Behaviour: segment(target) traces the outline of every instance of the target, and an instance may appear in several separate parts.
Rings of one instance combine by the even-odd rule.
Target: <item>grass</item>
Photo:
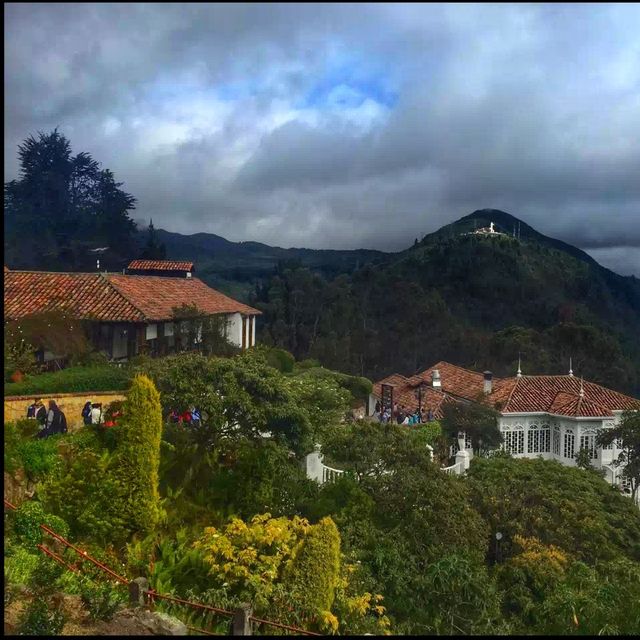
[[[118,391],[126,389],[129,385],[130,375],[129,369],[125,367],[121,368],[113,365],[104,365],[92,367],[72,367],[59,371],[28,376],[21,382],[4,383],[4,396],[42,394],[83,392],[88,391]]]

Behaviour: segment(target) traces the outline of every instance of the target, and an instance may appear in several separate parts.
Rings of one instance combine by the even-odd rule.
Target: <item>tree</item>
[[[477,402],[466,404],[459,402],[444,404],[441,424],[444,434],[456,441],[462,431],[470,437],[474,452],[481,453],[495,449],[502,443],[502,437],[498,425],[499,414],[491,408]]]
[[[5,183],[5,245],[6,259],[12,267],[56,269],[93,269],[94,263],[88,249],[108,245],[114,258],[127,259],[133,248],[133,233],[135,226],[127,213],[135,207],[135,198],[122,190],[109,170],[101,170],[98,162],[84,151],[73,157],[69,140],[56,129],[52,132],[28,137],[18,148],[21,178]]]
[[[158,476],[162,427],[162,417],[159,393],[151,380],[143,375],[136,375],[127,396],[124,407],[120,439],[115,453],[113,467],[123,489],[122,501],[120,505],[123,517],[130,531],[147,532],[153,530],[160,518],[158,485]]]
[[[515,537],[536,538],[544,545],[554,545],[575,558],[590,563],[597,559],[605,561],[623,557],[636,561],[640,561],[640,512],[634,504],[597,474],[565,466],[558,462],[539,459],[516,459],[508,457],[474,458],[467,474],[472,503],[489,527],[491,540],[497,532],[502,533],[500,560],[506,561],[517,552]],[[490,544],[488,561],[495,562],[495,544]]]
[[[616,447],[620,451],[614,465],[623,466],[622,475],[629,480],[633,500],[636,500],[640,484],[640,410],[624,412],[618,425],[610,429],[601,430],[597,438],[597,446],[603,447],[616,443]]]
[[[140,255],[141,259],[156,260],[164,260],[166,257],[166,247],[164,243],[160,244],[158,242],[155,229],[151,218],[150,220],[146,244]]]

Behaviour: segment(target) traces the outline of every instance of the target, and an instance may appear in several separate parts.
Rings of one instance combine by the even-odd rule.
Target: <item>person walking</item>
[[[37,420],[39,424],[41,430],[45,428],[45,424],[47,419],[47,411],[42,402],[41,398],[35,398],[33,403],[28,407],[27,412],[27,418]]]
[[[102,403],[93,403],[91,410],[91,424],[95,425],[99,425],[103,422],[102,409]]]
[[[82,416],[84,425],[88,426],[92,424],[92,404],[91,400],[87,400],[82,410],[81,415]]]
[[[56,401],[50,400],[49,403],[49,409],[47,416],[46,425],[44,429],[40,431],[37,437],[40,438],[44,438],[55,435],[67,433],[67,423],[65,415],[57,405]]]

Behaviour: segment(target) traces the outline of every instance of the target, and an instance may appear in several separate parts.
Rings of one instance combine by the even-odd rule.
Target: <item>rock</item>
[[[160,612],[153,612],[144,610],[140,610],[137,616],[141,623],[155,635],[168,635],[181,636],[188,635],[188,630],[185,624],[179,620],[167,614]]]

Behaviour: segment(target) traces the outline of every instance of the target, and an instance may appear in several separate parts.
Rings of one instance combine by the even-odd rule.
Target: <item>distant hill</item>
[[[514,375],[520,352],[525,373],[567,373],[571,357],[575,371],[594,381],[640,396],[640,280],[615,274],[575,247],[542,234],[510,214],[495,210],[479,210],[426,236],[414,246],[329,281],[299,269],[281,273],[260,290],[252,302],[264,310],[262,339],[292,350],[299,357],[314,357],[333,368],[378,378],[396,372],[409,375],[441,359],[479,369],[491,369],[498,375]],[[489,226],[492,221],[497,234],[473,234],[474,230]]]
[[[373,250],[319,250],[299,248],[286,249],[255,242],[231,242],[220,236],[206,233],[185,235],[160,229],[156,231],[158,243],[164,243],[167,249],[167,259],[186,259],[194,261],[197,275],[212,286],[219,288],[230,295],[239,296],[246,301],[255,288],[256,283],[271,276],[279,263],[291,266],[304,266],[315,270],[329,279],[343,273],[349,273],[367,263],[379,263],[387,259],[389,254]],[[143,246],[147,236],[145,231],[138,231],[137,238],[139,245]]]

